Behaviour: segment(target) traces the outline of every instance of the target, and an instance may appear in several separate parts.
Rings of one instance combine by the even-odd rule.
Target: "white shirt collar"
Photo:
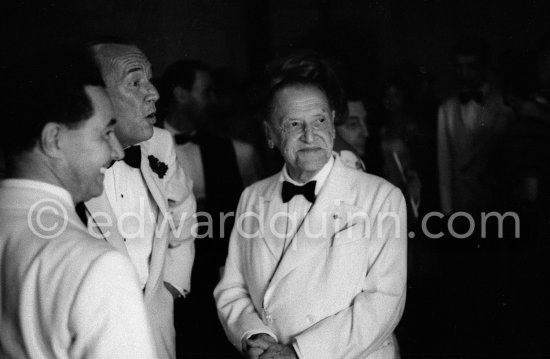
[[[309,180],[311,181],[316,181],[315,195],[318,195],[326,180],[334,164],[334,157],[332,154],[327,162],[322,168],[314,177]],[[288,172],[286,163],[283,168],[281,177],[280,178],[280,182],[287,181],[295,185],[302,186],[304,183],[299,183],[291,178]]]
[[[26,179],[8,179],[1,181],[2,187],[13,188],[18,188],[29,189],[35,191],[47,192],[58,197],[59,197],[72,207],[74,207],[74,203],[72,197],[69,192],[65,189],[56,185],[51,184],[44,182],[34,180]]]

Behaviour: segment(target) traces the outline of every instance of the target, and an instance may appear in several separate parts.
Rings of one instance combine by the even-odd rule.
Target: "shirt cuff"
[[[174,299],[181,297],[186,298],[186,297],[189,293],[190,292],[185,289],[181,288],[180,287],[165,281],[164,283],[166,288],[174,297]]]

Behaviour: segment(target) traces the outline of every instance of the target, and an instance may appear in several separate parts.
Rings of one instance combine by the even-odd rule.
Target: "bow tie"
[[[123,160],[128,166],[139,169],[141,164],[141,149],[139,145],[135,145],[128,148],[124,149],[125,156]]]
[[[86,206],[85,206],[84,202],[80,202],[75,205],[75,209],[78,216],[85,226],[87,226],[88,219]]]
[[[175,134],[174,138],[176,145],[183,145],[189,142],[193,142],[198,144],[197,138],[197,134],[190,135],[182,133],[178,133],[180,134]]]
[[[313,203],[315,199],[315,193],[316,181],[311,181],[302,186],[297,186],[287,181],[284,180],[282,190],[282,199],[284,203],[288,202],[296,195],[302,194],[309,202]]]
[[[484,96],[482,90],[477,90],[479,91],[467,92],[462,93],[459,95],[459,99],[462,104],[465,104],[473,100],[479,104],[482,104],[484,101]]]

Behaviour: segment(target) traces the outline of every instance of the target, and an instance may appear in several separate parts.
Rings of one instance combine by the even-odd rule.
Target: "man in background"
[[[211,130],[212,114],[218,103],[211,69],[198,61],[183,61],[178,61],[167,68],[162,79],[162,90],[166,112],[164,127],[175,137],[177,160],[193,181],[193,191],[197,200],[198,210],[209,214],[199,216],[201,230],[196,241],[196,255],[192,278],[193,292],[182,308],[181,328],[178,332],[178,340],[184,353],[191,354],[200,352],[202,355],[228,352],[224,347],[226,340],[216,315],[215,304],[212,297],[213,290],[220,278],[220,274],[227,254],[228,238],[234,223],[232,214],[236,209],[240,194],[245,187],[260,178],[260,166],[259,158],[253,146],[241,141],[216,134]],[[208,341],[211,345],[203,346],[192,345],[204,340],[204,332],[209,332]]]
[[[446,250],[441,252],[438,271],[443,284],[439,288],[436,301],[442,305],[437,324],[444,323],[446,329],[436,331],[445,335],[440,341],[443,348],[459,348],[463,353],[484,352],[494,344],[486,338],[497,338],[502,326],[499,322],[502,315],[510,307],[502,286],[507,280],[507,270],[502,255],[509,244],[501,234],[495,242],[494,222],[484,221],[482,214],[501,209],[494,174],[489,171],[489,164],[498,153],[498,146],[513,118],[513,111],[505,105],[500,91],[492,82],[490,76],[491,63],[488,45],[481,38],[467,37],[458,41],[452,49],[458,87],[458,93],[447,99],[438,109],[438,155],[441,207],[443,214],[450,215],[459,212],[465,212],[472,217],[472,222],[458,222],[454,233],[467,234],[467,238],[457,236],[450,232],[445,242]],[[487,234],[483,234],[486,223],[488,227]]]
[[[479,212],[494,209],[494,191],[488,183],[486,169],[495,148],[513,118],[512,110],[505,106],[501,93],[489,80],[490,58],[488,45],[479,38],[464,38],[457,42],[453,50],[453,56],[460,93],[449,98],[440,106],[438,114],[438,154],[441,204],[443,213],[449,214],[455,211]]]

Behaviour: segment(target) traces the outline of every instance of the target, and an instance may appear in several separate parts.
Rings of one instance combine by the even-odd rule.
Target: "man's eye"
[[[319,118],[317,119],[313,122],[313,126],[318,128],[324,126],[324,124],[326,120],[324,117],[323,118]]]
[[[299,126],[299,121],[291,121],[290,124],[291,127],[295,127]]]
[[[140,80],[138,79],[134,80],[133,80],[129,82],[129,86],[132,87],[138,87],[140,83]]]

